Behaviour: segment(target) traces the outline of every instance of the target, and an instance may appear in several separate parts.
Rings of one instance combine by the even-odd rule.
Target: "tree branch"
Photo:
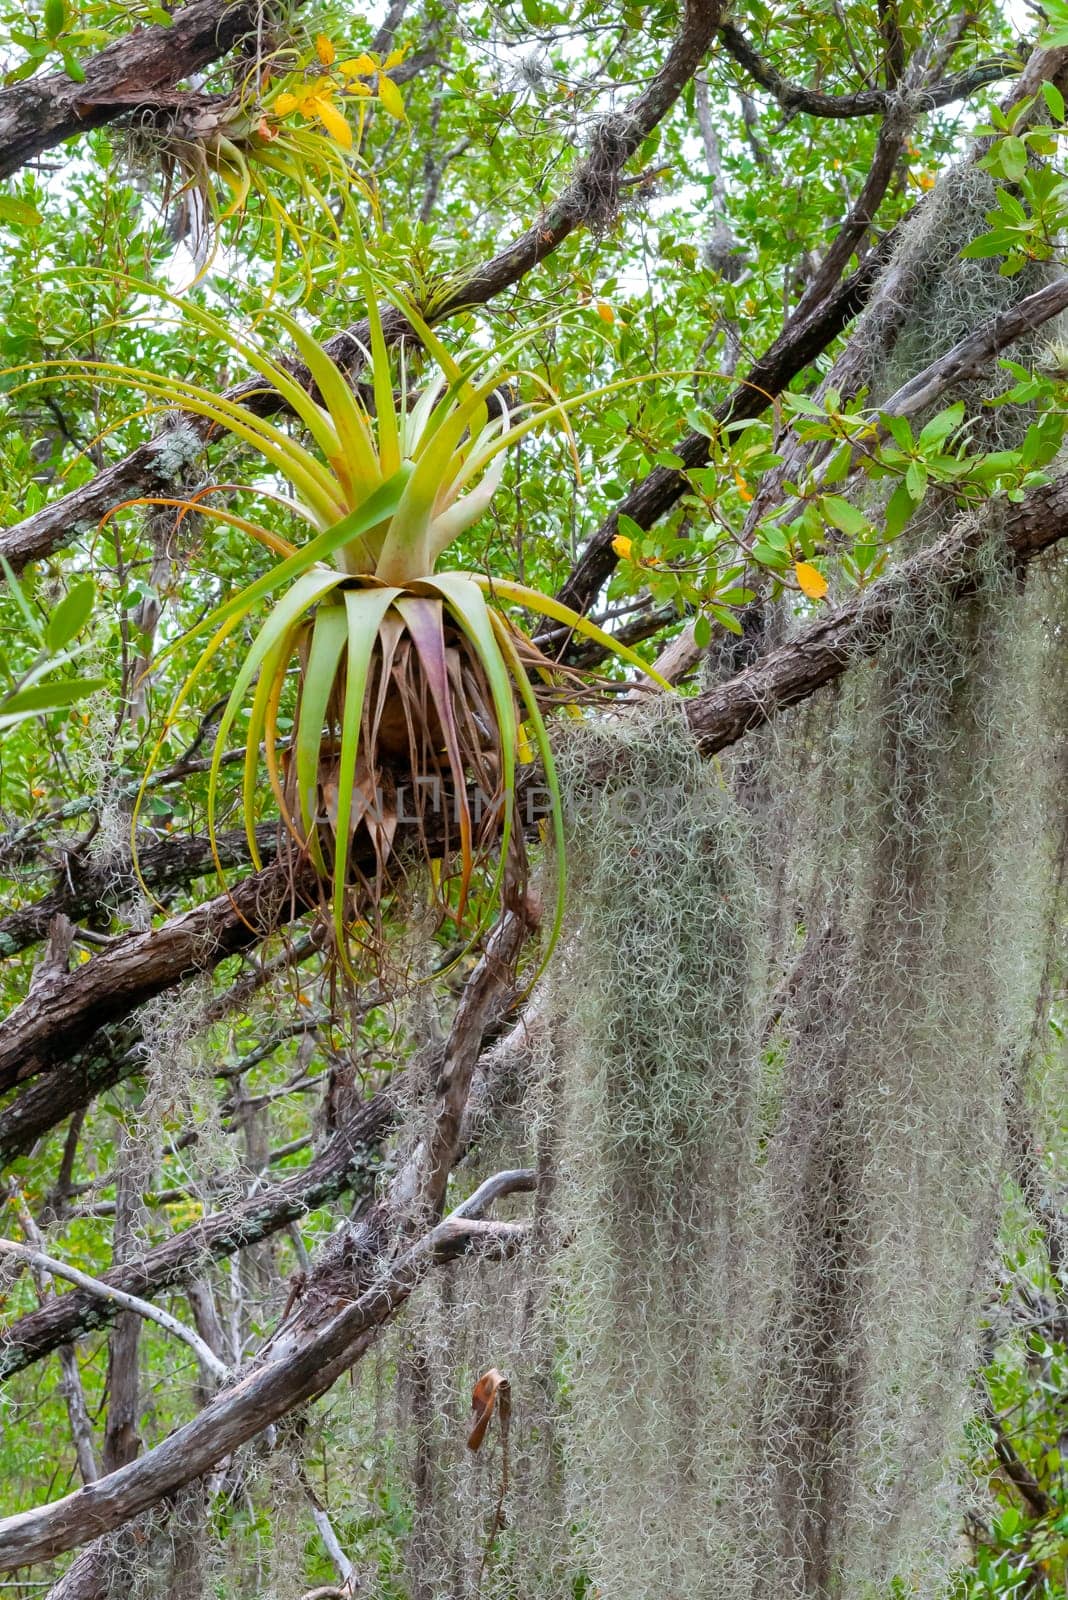
[[[36,76],[0,91],[0,177],[9,176],[25,163],[73,135],[93,129],[142,106],[155,104],[157,92],[171,87],[210,62],[224,56],[238,40],[257,27],[258,6],[226,0],[196,0],[176,11],[169,26],[136,27],[84,63],[85,81],[79,84],[64,73]]]
[[[731,23],[723,23],[718,30],[718,35],[727,51],[754,82],[767,91],[786,112],[807,114],[822,118],[842,119],[885,114],[902,103],[902,97],[892,88],[869,89],[841,95],[828,94],[789,82],[761,56],[739,28]],[[931,111],[967,98],[978,90],[1019,70],[1019,57],[1006,54],[990,59],[940,82],[911,91],[904,97],[908,110],[915,115]]]
[[[52,917],[60,913],[75,921],[115,905],[118,900],[140,890],[129,855],[120,860],[87,858],[72,851],[67,857],[55,887],[40,898],[0,919],[0,957],[10,957],[47,936]],[[139,851],[138,864],[141,881],[151,894],[159,897],[216,871],[216,858],[209,837],[173,835],[154,840]],[[223,868],[248,865],[248,841],[242,828],[217,835],[216,844]],[[257,839],[262,857],[269,860],[276,852],[278,825],[268,822],[257,827]]]
[[[302,1345],[257,1365],[203,1408],[197,1416],[143,1456],[58,1501],[0,1521],[0,1571],[6,1572],[36,1561],[47,1560],[118,1527],[198,1477],[288,1412],[323,1392],[366,1351],[379,1328],[395,1313],[434,1264],[453,1259],[473,1248],[498,1258],[513,1254],[525,1237],[524,1224],[487,1222],[455,1213],[443,1220],[379,1273],[369,1285]]]
[[[381,1092],[358,1106],[321,1152],[301,1171],[268,1189],[261,1189],[224,1211],[205,1218],[145,1253],[102,1275],[100,1282],[108,1289],[145,1298],[189,1281],[211,1260],[222,1259],[277,1232],[351,1188],[367,1187],[369,1157],[396,1119],[396,1094]],[[61,1345],[110,1324],[119,1308],[115,1300],[105,1301],[86,1292],[66,1294],[18,1320],[0,1335],[0,1381],[27,1367]]]
[[[71,1282],[90,1295],[114,1303],[116,1311],[127,1310],[146,1320],[150,1320],[189,1346],[208,1370],[221,1382],[230,1377],[230,1371],[193,1329],[183,1324],[169,1313],[113,1285],[91,1276],[39,1250],[0,1238],[0,1253],[16,1257],[28,1264]]]

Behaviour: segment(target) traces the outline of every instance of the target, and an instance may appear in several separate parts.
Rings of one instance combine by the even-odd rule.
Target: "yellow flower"
[[[406,116],[400,91],[390,78],[380,74],[378,79],[377,90],[380,103],[385,111],[396,120],[405,120]]]
[[[338,70],[346,77],[371,76],[378,70],[376,62],[369,54],[365,52],[354,58],[347,59],[339,64]]]
[[[335,140],[346,148],[351,148],[353,141],[352,130],[345,117],[334,105],[331,98],[335,91],[336,85],[328,79],[318,79],[281,94],[275,100],[272,109],[276,116],[283,117],[296,110],[308,121],[319,121]]]
[[[351,127],[342,113],[333,104],[326,93],[308,103],[305,114],[310,114],[313,105],[315,114],[332,137],[345,148],[351,148],[353,144],[353,135]]]

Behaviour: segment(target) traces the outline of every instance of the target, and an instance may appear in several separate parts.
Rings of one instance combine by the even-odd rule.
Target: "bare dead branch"
[[[222,1392],[193,1419],[143,1456],[56,1502],[0,1520],[0,1571],[7,1572],[35,1561],[48,1560],[117,1527],[200,1476],[233,1451],[299,1405],[320,1394],[365,1352],[376,1332],[407,1299],[432,1266],[473,1249],[499,1258],[515,1253],[525,1238],[525,1225],[446,1217],[376,1276],[373,1283],[298,1348],[259,1364]]]
[[[18,1258],[28,1264],[73,1283],[91,1295],[114,1302],[116,1306],[134,1313],[143,1319],[151,1321],[189,1346],[201,1362],[221,1382],[230,1376],[229,1368],[221,1362],[195,1331],[182,1323],[170,1313],[88,1274],[42,1251],[0,1238],[0,1252]]]

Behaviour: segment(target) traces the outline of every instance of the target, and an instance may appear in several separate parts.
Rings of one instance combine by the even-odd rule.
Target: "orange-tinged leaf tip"
[[[796,561],[794,565],[794,573],[800,588],[805,595],[813,599],[821,599],[826,595],[828,588],[827,581],[815,566],[805,561]]]
[[[615,553],[620,559],[625,560],[631,559],[632,555],[632,540],[624,535],[617,535],[612,541],[611,547]]]
[[[371,76],[377,69],[376,63],[368,53],[362,53],[356,57],[347,59],[339,64],[339,70],[345,77],[360,76]]]
[[[599,300],[596,304],[597,313],[601,320],[612,325],[615,321],[615,314],[611,305],[607,302]]]
[[[405,120],[405,113],[402,96],[399,89],[391,79],[380,74],[378,79],[377,90],[380,102],[384,110],[392,117],[397,120]]]
[[[343,114],[328,100],[316,101],[315,110],[320,120],[330,135],[340,144],[346,148],[351,148],[353,143],[353,135],[351,127]]]
[[[325,66],[331,66],[334,62],[336,54],[333,43],[324,34],[320,33],[316,36],[315,47],[319,61]]]
[[[290,92],[283,92],[276,99],[273,106],[273,110],[277,116],[286,116],[298,106],[298,97]]]
[[[745,480],[739,472],[735,469],[734,474],[734,479],[740,498],[746,503],[751,502],[753,497]]]

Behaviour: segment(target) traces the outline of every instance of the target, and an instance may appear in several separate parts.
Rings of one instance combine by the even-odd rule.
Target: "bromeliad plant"
[[[199,265],[195,282],[205,275],[216,258],[222,224],[232,220],[239,229],[254,200],[272,229],[274,248],[270,302],[283,286],[283,267],[287,256],[295,259],[306,294],[312,286],[312,246],[326,229],[327,258],[344,256],[344,232],[356,227],[355,202],[360,197],[375,208],[377,196],[373,175],[361,152],[368,115],[380,109],[392,120],[405,120],[400,92],[390,75],[405,54],[398,50],[383,60],[368,52],[338,62],[333,42],[319,34],[313,50],[291,59],[282,51],[256,65],[232,95],[218,95],[189,90],[156,96],[149,107],[137,97],[137,114],[124,133],[129,153],[136,161],[160,165],[164,180],[163,207],[178,204],[178,228]],[[285,203],[283,188],[296,197],[296,210]]]
[[[543,771],[558,867],[558,894],[550,947],[559,927],[563,895],[562,808],[542,707],[576,693],[575,675],[563,675],[499,607],[520,605],[584,634],[646,674],[650,669],[630,650],[569,608],[523,585],[468,571],[438,571],[441,556],[484,513],[501,478],[506,448],[547,419],[562,421],[588,394],[564,401],[516,363],[530,332],[489,360],[482,350],[453,356],[411,305],[396,299],[428,358],[418,389],[409,396],[409,362],[403,348],[393,373],[372,282],[365,273],[369,331],[367,404],[326,351],[286,312],[272,313],[301,356],[317,392],[313,396],[253,338],[236,334],[209,311],[181,302],[182,313],[193,325],[228,345],[273,387],[306,431],[307,443],[253,411],[185,382],[102,362],[78,369],[95,383],[133,384],[154,399],[199,415],[253,448],[292,490],[292,500],[261,490],[305,523],[309,536],[300,544],[197,495],[197,511],[251,536],[280,559],[184,637],[208,639],[173,703],[158,745],[228,639],[268,607],[237,670],[217,731],[208,787],[208,826],[215,837],[222,756],[243,713],[247,715],[242,808],[252,860],[259,863],[256,832],[260,751],[286,831],[314,864],[331,902],[336,947],[343,962],[354,927],[375,944],[382,901],[405,875],[394,849],[402,801],[416,815],[419,855],[431,866],[441,908],[465,932],[476,933],[486,918],[472,914],[472,875],[495,856],[489,908],[523,882],[527,866],[517,808],[517,769],[536,752]],[[296,675],[293,736],[283,737],[279,724],[287,682]],[[510,387],[527,380],[540,388],[538,400],[512,407]]]

